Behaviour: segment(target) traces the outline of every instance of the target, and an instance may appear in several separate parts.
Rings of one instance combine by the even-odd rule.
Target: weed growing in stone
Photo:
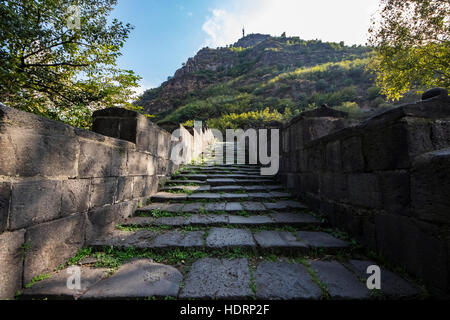
[[[29,288],[33,286],[36,283],[40,281],[42,281],[46,279],[50,278],[51,275],[49,274],[40,274],[42,275],[35,276],[29,283],[25,285],[25,288]]]

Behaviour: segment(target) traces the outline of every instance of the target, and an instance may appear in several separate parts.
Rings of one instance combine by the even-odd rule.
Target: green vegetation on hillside
[[[207,121],[208,125],[222,129],[227,126],[233,128],[265,123],[269,124],[272,120],[285,121],[305,110],[317,107],[324,104],[344,110],[350,110],[352,115],[363,117],[366,110],[389,106],[375,85],[374,78],[366,69],[373,54],[372,49],[361,46],[347,46],[343,43],[329,43],[318,40],[304,41],[297,37],[286,38],[266,36],[265,40],[261,40],[261,35],[252,43],[252,35],[238,41],[234,46],[215,49],[202,49],[194,58],[189,60],[175,77],[156,89],[147,91],[136,103],[152,113],[152,108],[157,108],[159,112],[156,121],[161,124],[166,123],[183,123],[188,124],[195,120]],[[175,80],[178,88],[173,90],[170,85]]]
[[[211,128],[215,128],[220,130],[223,132],[227,129],[236,129],[243,128],[241,129],[267,127],[268,125],[281,122],[284,120],[286,120],[282,114],[276,110],[270,111],[268,107],[267,109],[256,111],[252,111],[236,114],[238,113],[233,113],[224,115],[218,118],[210,119],[206,121],[207,126]]]

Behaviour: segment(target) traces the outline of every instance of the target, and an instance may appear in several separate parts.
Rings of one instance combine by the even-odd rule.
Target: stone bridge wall
[[[307,114],[293,120],[282,130],[281,179],[309,205],[327,215],[332,225],[344,230],[389,260],[404,267],[409,272],[423,279],[432,291],[449,293],[450,283],[449,265],[450,245],[450,99],[445,91],[440,96],[396,108],[356,125],[344,128],[349,123],[343,116],[334,114]]]
[[[13,109],[0,104],[0,299],[13,297],[16,291],[31,281],[34,277],[51,271],[76,253],[90,237],[106,234],[119,222],[133,213],[139,203],[144,204],[147,197],[157,192],[159,182],[179,167],[170,160],[171,149],[176,141],[171,141],[171,134],[163,130],[142,115],[128,110],[113,108],[94,113],[94,132],[76,128],[38,116]],[[184,161],[189,162],[194,156],[194,139],[184,128],[180,128],[184,142],[192,151],[183,155]],[[209,143],[213,137],[207,129],[197,138]]]

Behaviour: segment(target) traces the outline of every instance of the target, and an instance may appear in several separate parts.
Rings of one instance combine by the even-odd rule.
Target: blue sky
[[[378,6],[378,0],[177,0],[119,0],[113,16],[124,22],[131,23],[135,28],[131,33],[122,51],[123,56],[119,60],[119,67],[133,70],[143,78],[140,91],[158,86],[170,76],[190,57],[194,56],[198,50],[205,46],[215,47],[233,43],[241,37],[243,25],[246,29],[246,33],[267,33],[278,36],[284,31],[289,36],[299,36],[303,39],[321,39],[325,41],[344,41],[348,44],[365,44],[371,15],[375,12]]]

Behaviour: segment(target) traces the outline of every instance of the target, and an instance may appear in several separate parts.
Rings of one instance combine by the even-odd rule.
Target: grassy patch
[[[250,215],[247,211],[243,210],[235,214],[237,215],[245,217],[249,217]]]
[[[182,186],[200,186],[200,184],[192,182],[187,182],[189,183],[183,183]],[[167,185],[168,187],[172,187],[179,186],[179,184],[175,183],[170,183],[170,181]]]
[[[165,190],[166,192],[174,194],[183,194],[190,195],[194,193],[195,192],[194,190],[190,190],[186,188],[181,188],[183,189],[171,189]]]
[[[41,275],[35,276],[29,283],[25,285],[25,288],[29,288],[33,286],[36,283],[40,281],[42,281],[51,277],[51,275],[49,274],[43,274]]]
[[[161,251],[150,249],[140,249],[131,247],[127,249],[111,247],[105,247],[99,251],[92,252],[90,256],[96,259],[95,267],[104,267],[116,269],[123,263],[133,259],[140,258],[152,259],[154,261],[158,263],[163,263],[173,265],[178,265],[180,264],[189,266],[195,261],[202,258],[210,257],[228,259],[248,258],[249,259],[264,259],[266,255],[257,254],[252,251],[240,248],[234,248],[226,250],[215,250],[181,249],[178,248]],[[267,259],[271,260],[275,259],[275,255],[267,255]]]
[[[191,214],[187,213],[181,212],[181,210],[178,212],[171,212],[164,210],[158,209],[154,209],[150,211],[140,212],[137,215],[141,217],[151,217],[155,218],[172,217],[184,216],[188,216]]]
[[[116,228],[117,229],[121,231],[129,231],[131,232],[145,230],[158,232],[163,231],[169,230],[173,228],[172,226],[168,225],[156,225],[141,227],[143,226],[132,226],[134,225],[127,226],[117,225]]]
[[[76,265],[82,260],[87,257],[89,257],[92,253],[92,248],[81,248],[74,257],[70,258],[65,265],[68,266]]]
[[[204,251],[194,250],[189,249],[181,250],[180,248],[167,250],[163,252],[159,252],[154,250],[130,248],[122,249],[111,247],[105,248],[103,252],[95,252],[93,256],[98,259],[95,267],[103,267],[116,268],[125,262],[132,259],[141,258],[151,259],[158,263],[163,263],[175,265],[178,264],[190,264],[197,260],[208,256],[208,253]]]

